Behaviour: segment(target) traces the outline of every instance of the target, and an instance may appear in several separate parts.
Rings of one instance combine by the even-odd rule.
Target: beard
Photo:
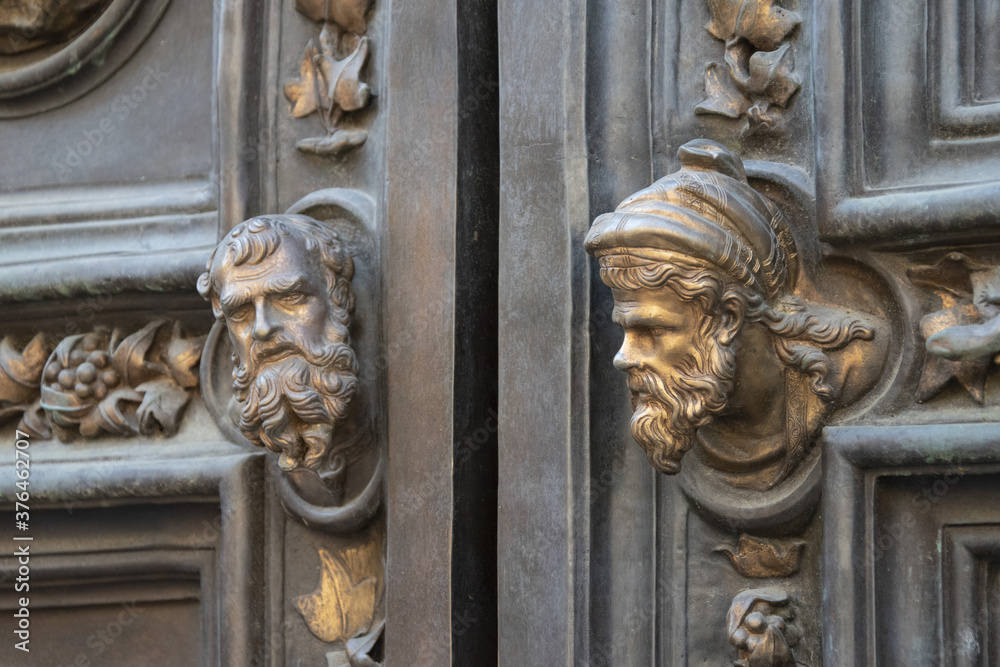
[[[696,353],[679,366],[670,369],[665,376],[648,370],[634,369],[629,371],[628,385],[631,392],[633,414],[630,424],[632,436],[643,448],[651,465],[664,474],[675,474],[680,471],[682,455],[694,445],[697,430],[725,408],[728,394],[732,390],[735,371],[735,352],[731,345],[722,345],[712,336],[706,336],[701,344],[696,344]]]
[[[328,453],[335,428],[346,417],[349,403],[357,386],[357,362],[353,350],[345,343],[332,341],[312,349],[278,333],[272,340],[252,343],[244,362],[234,355],[233,389],[241,407],[239,425],[241,432],[251,441],[280,454],[279,465],[283,470],[291,470],[301,466],[312,469],[318,468]]]

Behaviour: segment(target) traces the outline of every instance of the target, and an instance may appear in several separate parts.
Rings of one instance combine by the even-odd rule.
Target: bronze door
[[[7,553],[0,559],[5,665],[664,665],[998,665],[999,534],[996,357],[1000,350],[997,147],[1000,83],[996,1],[623,0],[412,0],[148,0],[0,0],[0,360],[0,488]]]
[[[995,228],[998,214],[996,2],[744,2],[500,2],[501,161],[500,272],[500,663],[505,664],[686,665],[996,665],[997,429],[994,362],[997,337]]]

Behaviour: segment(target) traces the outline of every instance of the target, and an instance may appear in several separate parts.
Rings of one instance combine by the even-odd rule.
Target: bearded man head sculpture
[[[357,383],[358,363],[349,342],[348,323],[355,302],[351,282],[355,267],[338,234],[317,221],[302,215],[271,215],[248,219],[229,232],[209,258],[207,270],[198,280],[199,293],[211,302],[214,314],[227,325],[233,350],[233,389],[240,406],[239,428],[250,441],[280,453],[279,464],[283,470],[317,469],[326,462],[335,432],[344,427]]]
[[[830,306],[807,303],[796,295],[796,286],[804,278],[794,239],[779,208],[749,185],[740,158],[716,142],[696,139],[679,149],[681,169],[624,200],[614,212],[597,218],[586,239],[586,250],[599,260],[601,280],[611,288],[615,302],[613,320],[625,330],[625,338],[613,364],[627,374],[633,409],[630,431],[656,469],[667,474],[679,473],[683,455],[698,443],[705,462],[740,487],[765,490],[784,480],[805,456],[824,421],[844,395],[845,380],[852,372],[849,363],[835,362],[830,353],[874,336],[873,327],[864,318]]]

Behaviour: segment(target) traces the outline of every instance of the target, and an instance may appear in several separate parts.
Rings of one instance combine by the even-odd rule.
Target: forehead
[[[273,253],[256,264],[246,263],[236,266],[227,261],[222,264],[216,272],[220,286],[220,297],[250,289],[268,291],[269,288],[296,283],[311,284],[325,280],[316,254],[306,250],[305,245],[297,236],[282,236],[280,245]]]
[[[700,319],[704,314],[699,304],[692,301],[683,301],[670,287],[632,290],[612,289],[615,303],[612,319],[622,324],[633,322],[684,322]]]

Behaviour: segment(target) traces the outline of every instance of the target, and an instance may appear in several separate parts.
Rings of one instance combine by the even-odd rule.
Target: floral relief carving
[[[725,554],[738,572],[744,577],[757,578],[788,577],[798,572],[805,543],[800,540],[785,541],[741,534],[735,548],[727,544],[720,545],[712,551]]]
[[[727,630],[730,644],[737,649],[738,659],[732,663],[736,667],[796,667],[797,663],[791,650],[799,642],[799,631],[792,623],[794,616],[788,593],[781,588],[768,587],[742,591],[734,597],[727,615]]]
[[[361,80],[361,72],[367,61],[369,50],[369,39],[364,34],[366,30],[365,16],[370,5],[370,0],[300,0],[295,7],[304,15],[323,24],[317,43],[310,40],[306,47],[300,65],[300,79],[285,85],[285,95],[292,104],[291,112],[294,117],[301,118],[317,113],[325,131],[325,136],[303,139],[297,143],[297,149],[307,153],[326,156],[337,155],[361,145],[367,140],[368,132],[364,129],[351,129],[344,127],[345,115],[366,108],[370,98],[370,87]]]
[[[736,119],[746,116],[749,129],[773,127],[778,118],[774,108],[785,109],[801,86],[801,77],[796,73],[791,47],[787,40],[801,23],[801,15],[777,5],[774,0],[707,0],[712,18],[706,27],[710,34],[725,43],[724,63],[712,62],[706,68],[705,82],[706,98],[695,109],[696,113],[718,115]]]
[[[93,438],[103,434],[126,436],[175,433],[189,399],[189,390],[198,386],[198,369],[205,336],[185,337],[176,321],[158,320],[127,336],[118,329],[99,328],[92,332],[66,337],[56,345],[47,334],[40,333],[19,350],[10,336],[0,341],[0,420],[21,416],[19,428],[40,437],[70,441],[78,437]]]

